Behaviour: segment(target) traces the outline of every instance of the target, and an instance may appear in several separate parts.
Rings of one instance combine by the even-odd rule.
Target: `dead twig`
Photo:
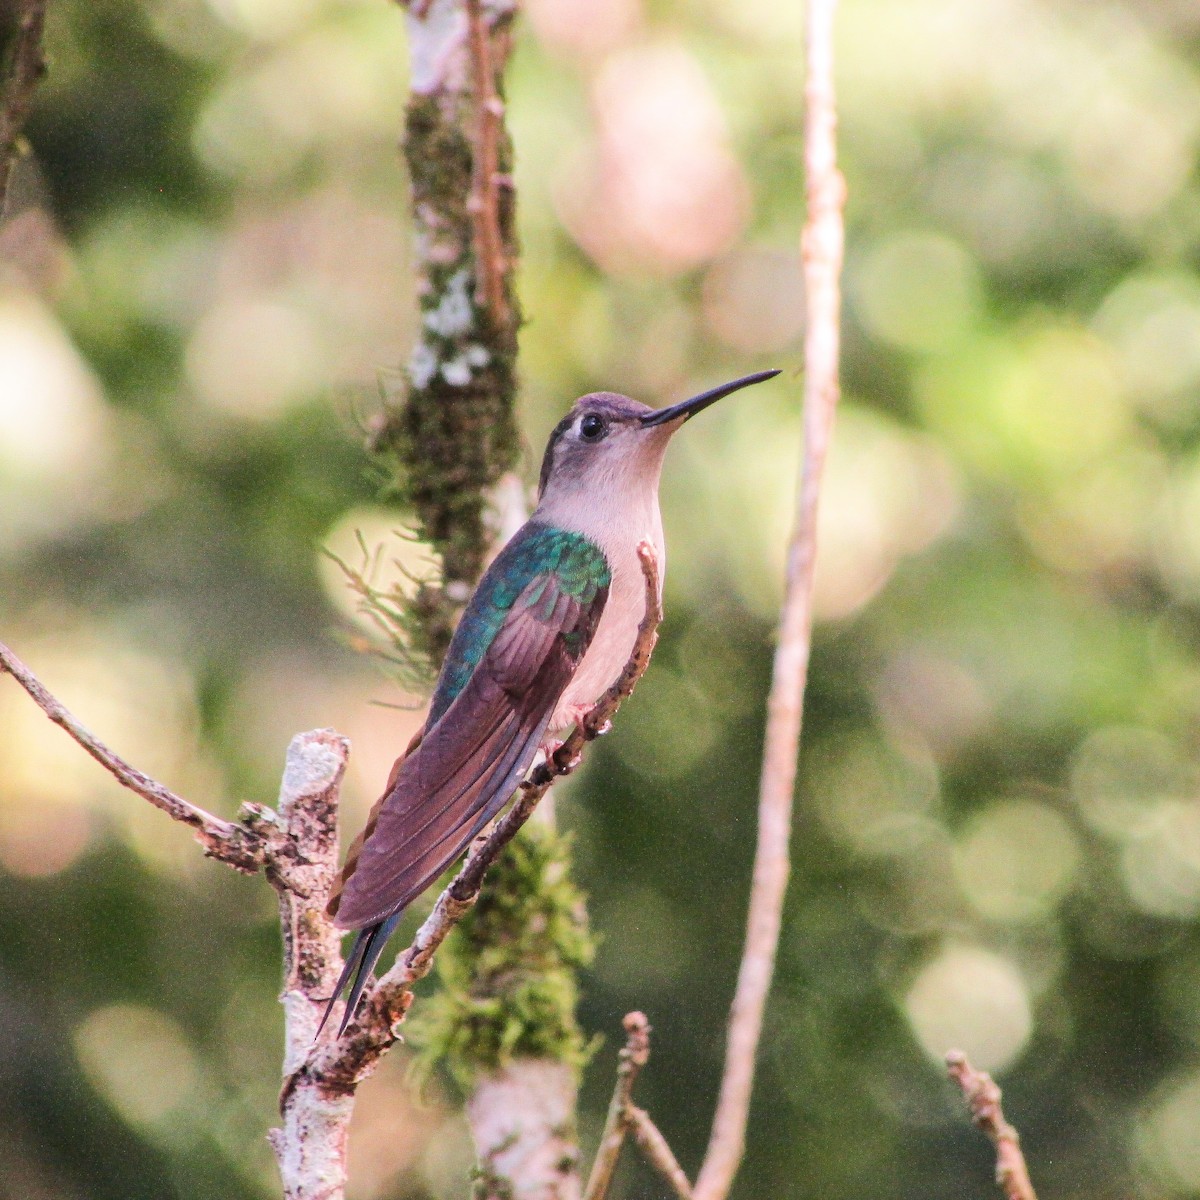
[[[620,1053],[617,1077],[602,1136],[582,1200],[603,1200],[610,1186],[625,1138],[631,1134],[650,1162],[670,1185],[680,1200],[692,1200],[691,1185],[664,1137],[646,1111],[632,1102],[632,1091],[637,1078],[649,1059],[651,1027],[643,1012],[632,1012],[624,1018],[623,1025],[627,1036],[626,1043]]]
[[[621,703],[631,694],[650,661],[661,619],[658,569],[654,551],[648,543],[641,543],[637,549],[646,584],[646,608],[631,655],[620,677],[547,760],[536,767],[518,792],[516,800],[490,831],[475,840],[460,871],[440,895],[410,946],[397,957],[394,966],[368,990],[358,1016],[341,1038],[314,1049],[314,1057],[304,1069],[314,1071],[327,1079],[357,1082],[398,1036],[398,1026],[411,1002],[411,987],[430,971],[438,947],[475,903],[486,871],[527,820],[555,779],[572,774],[580,765],[585,744],[606,732]]]
[[[632,1091],[638,1075],[649,1059],[649,1022],[642,1012],[631,1012],[622,1020],[627,1036],[625,1045],[620,1052],[615,1086],[608,1110],[605,1125],[584,1193],[583,1200],[602,1200],[610,1185],[626,1135],[630,1130],[629,1112],[632,1102]]]
[[[764,1010],[773,975],[784,898],[790,869],[789,844],[803,705],[811,647],[812,597],[820,487],[839,394],[840,276],[843,253],[845,184],[836,164],[836,108],[833,73],[833,31],[836,0],[808,0],[805,153],[808,216],[802,238],[807,320],[805,336],[804,455],[768,709],[759,798],[758,832],[745,943],[731,1014],[723,1077],[710,1139],[694,1192],[700,1200],[725,1200],[741,1160]]]
[[[270,839],[266,830],[222,819],[190,803],[128,763],[87,730],[69,710],[51,694],[22,661],[5,645],[0,642],[0,673],[8,673],[19,683],[52,722],[59,726],[124,786],[180,822],[190,827],[207,855],[246,873],[253,873],[265,864]],[[261,825],[267,811],[247,804],[243,809],[244,816],[255,825]]]
[[[0,95],[0,216],[3,213],[12,166],[16,156],[21,132],[29,115],[35,90],[46,70],[42,42],[45,16],[46,0],[21,0],[6,75]]]
[[[973,1123],[988,1136],[996,1151],[996,1180],[1007,1200],[1037,1200],[1021,1149],[1018,1131],[1006,1120],[1001,1105],[1001,1090],[988,1073],[975,1070],[961,1051],[951,1051],[946,1056],[948,1076],[960,1089],[967,1104]]]
[[[636,1141],[651,1165],[655,1167],[681,1200],[692,1200],[693,1193],[690,1182],[674,1155],[666,1139],[645,1110],[631,1104],[627,1109],[627,1118]]]

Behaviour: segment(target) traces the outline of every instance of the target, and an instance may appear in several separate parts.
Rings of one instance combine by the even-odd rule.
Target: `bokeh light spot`
[[[706,273],[703,288],[703,310],[707,324],[725,344],[743,353],[750,354],[780,351],[796,340],[803,331],[805,306],[804,285],[799,254],[761,247],[736,250],[715,263]]]
[[[78,1059],[94,1087],[104,1094],[126,1121],[137,1127],[163,1126],[194,1098],[200,1075],[196,1058],[178,1024],[160,1011],[133,1005],[116,1005],[95,1010],[76,1028],[73,1040]]]
[[[883,855],[903,853],[927,839],[928,816],[939,793],[938,771],[927,751],[916,743],[902,749],[867,736],[839,740],[835,746],[814,756],[812,793],[823,824],[837,839],[863,853]]]
[[[1188,918],[1200,911],[1200,804],[1194,798],[1186,801],[1163,801],[1154,806],[1148,826],[1129,839],[1122,850],[1121,869],[1127,892],[1136,907],[1150,915],[1169,918]]]
[[[318,333],[306,316],[291,305],[263,299],[229,299],[218,304],[199,322],[187,349],[187,373],[202,398],[217,407],[246,418],[270,419],[288,404],[308,397],[322,376],[323,358]]]
[[[1139,1133],[1139,1148],[1152,1169],[1171,1186],[1190,1193],[1200,1190],[1200,1138],[1196,1135],[1200,1127],[1200,1075],[1193,1075],[1163,1090],[1155,1103],[1143,1116]]]
[[[992,805],[974,817],[956,844],[954,855],[955,870],[961,890],[979,914],[994,921],[1032,921],[1044,916],[1067,894],[1080,863],[1078,839],[1063,816],[1045,804],[1027,800],[1013,800]]]
[[[1167,737],[1155,731],[1137,727],[1108,727],[1091,734],[1078,749],[1071,775],[1072,791],[1082,817],[1097,831],[1117,839],[1152,834],[1160,819],[1160,803],[1170,800],[1185,800],[1191,796],[1194,776]]]
[[[865,326],[886,342],[909,350],[930,351],[949,345],[972,322],[979,303],[980,287],[976,265],[963,248],[940,233],[904,232],[893,234],[870,250],[860,267],[851,273],[847,286]]]
[[[940,1063],[949,1049],[963,1049],[977,1068],[994,1072],[1006,1068],[1022,1051],[1032,1031],[1032,1015],[1027,985],[1013,961],[975,945],[950,945],[922,968],[905,997],[905,1011],[916,1038],[929,1057]]]

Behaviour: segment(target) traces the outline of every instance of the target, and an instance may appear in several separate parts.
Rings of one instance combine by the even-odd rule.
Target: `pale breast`
[[[550,731],[556,732],[575,722],[581,709],[589,707],[616,681],[630,657],[645,610],[645,580],[635,548],[639,541],[648,540],[656,547],[659,569],[660,591],[665,570],[665,552],[660,521],[656,505],[644,528],[634,536],[598,539],[613,571],[609,594],[594,637],[551,718]]]

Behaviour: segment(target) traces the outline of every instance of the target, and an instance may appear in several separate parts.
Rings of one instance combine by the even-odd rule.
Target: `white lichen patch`
[[[452,77],[464,72],[463,54],[459,53],[465,46],[467,35],[467,18],[465,8],[456,0],[434,0],[420,16],[414,16],[413,9],[417,6],[409,6],[407,24],[411,66],[410,87],[415,95],[429,95],[458,81]]]
[[[437,335],[447,338],[459,337],[469,332],[472,327],[474,312],[472,302],[468,291],[472,276],[470,270],[463,268],[458,271],[448,280],[443,294],[437,306],[424,315],[423,321],[426,328]]]
[[[438,368],[438,361],[437,356],[433,349],[425,342],[418,342],[414,349],[409,361],[408,372],[412,385],[418,389],[424,389],[432,379]]]
[[[446,382],[455,387],[464,387],[470,382],[472,373],[471,368],[464,356],[460,356],[445,363],[440,370]]]

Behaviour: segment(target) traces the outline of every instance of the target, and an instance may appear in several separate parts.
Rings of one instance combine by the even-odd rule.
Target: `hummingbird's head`
[[[730,393],[780,374],[776,369],[750,375],[709,390],[675,405],[656,409],[618,393],[600,392],[582,396],[552,432],[543,459],[539,482],[539,500],[550,488],[576,491],[582,487],[606,489],[641,482],[656,486],[666,444],[687,419]]]

